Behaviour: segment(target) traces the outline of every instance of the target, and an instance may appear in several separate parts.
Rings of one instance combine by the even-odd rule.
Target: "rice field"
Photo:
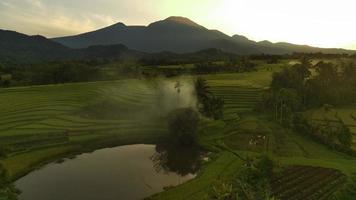
[[[106,120],[91,118],[86,118],[77,114],[84,108],[94,104],[101,99],[110,98],[115,100],[119,106],[130,108],[131,107],[136,108],[140,106],[144,107],[150,105],[154,99],[155,95],[149,87],[143,87],[144,84],[135,84],[135,81],[119,81],[117,82],[78,84],[59,85],[8,89],[0,91],[0,108],[1,112],[0,121],[0,137],[33,135],[65,132],[70,135],[73,133],[80,133],[94,131],[99,132],[117,130],[136,130],[138,121],[132,120],[119,119],[111,120]],[[138,123],[145,128],[150,128],[150,123]]]
[[[331,195],[341,188],[346,181],[346,176],[337,170],[326,168],[319,167],[297,166],[291,166],[283,171],[280,175],[274,178],[271,183],[273,195],[282,200],[302,200],[306,199],[315,200],[326,200],[331,198]]]
[[[28,170],[27,167],[31,167],[46,160],[68,152],[66,148],[76,145],[86,145],[86,143],[99,143],[110,138],[122,144],[129,143],[143,142],[145,141],[149,142],[165,135],[167,131],[164,123],[159,123],[162,121],[153,118],[142,116],[139,118],[124,117],[131,108],[143,112],[150,108],[158,93],[154,90],[154,86],[148,82],[137,80],[125,80],[123,81],[88,83],[69,84],[3,89],[0,90],[0,147],[6,151],[9,157],[1,161],[13,176],[18,176]],[[111,99],[115,104],[126,108],[125,113],[119,113],[119,117],[111,118],[96,117],[95,115],[89,116],[89,108],[94,108],[104,99]],[[110,111],[116,113],[121,111],[115,109]],[[74,151],[80,151],[80,148],[76,147]],[[109,111],[101,108],[103,113]],[[37,150],[42,153],[33,154]],[[23,159],[23,157],[31,157],[31,159]]]
[[[241,113],[253,111],[257,104],[260,100],[262,93],[264,89],[268,88],[269,84],[271,80],[271,76],[272,72],[263,70],[259,71],[239,74],[228,74],[206,75],[202,77],[207,79],[208,84],[215,95],[224,99],[224,116],[225,120],[235,120]]]
[[[12,176],[16,178],[32,170],[42,163],[54,158],[58,158],[69,153],[77,153],[88,146],[102,143],[115,140],[116,144],[128,144],[150,142],[165,136],[167,132],[161,113],[153,112],[158,108],[162,108],[161,93],[157,91],[157,82],[145,80],[122,80],[118,81],[69,84],[16,88],[0,89],[0,147],[4,147],[8,153],[8,157],[0,161],[9,171]],[[216,95],[223,98],[225,102],[224,113],[224,121],[211,121],[206,123],[200,136],[201,142],[213,151],[216,144],[222,143],[241,155],[254,156],[264,153],[271,155],[280,166],[292,166],[284,171],[280,180],[276,177],[275,182],[283,180],[283,184],[275,184],[274,193],[284,199],[324,199],[319,195],[338,194],[341,200],[343,195],[349,195],[356,192],[354,176],[356,163],[355,159],[330,150],[326,147],[285,129],[267,119],[252,112],[262,93],[268,86],[271,80],[271,71],[260,70],[260,71],[238,74],[219,74],[202,76],[207,80],[212,92]],[[218,181],[230,181],[243,164],[242,160],[227,151],[218,151],[212,155],[210,163],[206,163],[196,178],[184,184],[153,196],[152,199],[204,199],[211,190],[211,186]],[[344,120],[352,128],[354,115],[347,109],[339,112],[338,116]],[[298,174],[301,169],[309,171],[299,178],[298,183],[293,183],[290,170]],[[322,180],[309,189],[305,186],[317,180]],[[306,193],[299,193],[295,190],[306,190]],[[342,189],[334,187],[333,183]],[[296,198],[283,198],[289,196]],[[347,192],[338,192],[343,190]]]

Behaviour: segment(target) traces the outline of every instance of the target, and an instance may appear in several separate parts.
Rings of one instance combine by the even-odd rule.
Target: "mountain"
[[[131,49],[134,49],[145,52],[154,52],[169,51],[177,53],[182,53],[193,52],[205,49],[219,47],[224,47],[225,44],[221,43],[223,41],[229,43],[233,43],[230,38],[230,37],[218,31],[212,31],[205,28],[186,18],[178,17],[171,17],[164,20],[153,23],[147,26],[127,26],[121,22],[108,27],[95,31],[74,36],[57,38],[53,40],[72,48],[83,48],[95,45],[123,44]],[[248,52],[255,52],[255,50],[248,49]]]
[[[25,62],[35,60],[60,59],[64,58],[70,55],[70,48],[64,46],[60,44],[46,38],[42,36],[30,36],[15,32],[14,31],[0,30],[0,60],[21,60]]]
[[[285,43],[272,43],[267,41],[257,42],[250,40],[244,36],[236,35],[231,37],[217,30],[210,30],[194,22],[187,18],[181,17],[170,17],[164,20],[152,23],[147,26],[127,26],[121,22],[108,27],[94,31],[73,36],[54,38],[53,40],[71,48],[85,48],[94,45],[105,45],[122,44],[131,49],[150,53],[155,52],[168,51],[178,53],[189,53],[211,48],[220,49],[224,51],[243,55],[254,54],[289,54],[295,52],[312,53],[316,52],[331,53],[351,53],[355,52],[342,49],[328,49],[318,48],[302,45],[297,45]]]
[[[14,63],[26,63],[46,61],[69,60],[94,59],[98,58],[111,59],[116,59],[133,57],[138,58],[144,55],[144,53],[128,49],[126,46],[119,44],[103,46],[101,45],[91,46],[87,48],[79,49],[73,49],[62,45],[52,40],[39,35],[31,36],[12,31],[0,30],[0,61]]]

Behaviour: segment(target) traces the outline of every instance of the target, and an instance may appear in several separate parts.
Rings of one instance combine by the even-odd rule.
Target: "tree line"
[[[286,68],[279,72],[274,73],[270,89],[264,93],[259,109],[273,113],[275,119],[284,125],[296,128],[300,132],[316,134],[320,140],[332,147],[341,146],[345,149],[349,149],[351,144],[351,133],[343,123],[339,123],[336,127],[332,128],[330,123],[326,123],[324,127],[329,128],[313,127],[308,120],[303,119],[302,115],[296,114],[302,112],[308,109],[317,108],[324,106],[326,109],[332,105],[341,105],[350,103],[354,103],[356,96],[356,65],[352,62],[336,64],[321,61],[314,66],[309,59],[303,58],[301,62],[290,67]],[[313,71],[316,73],[311,73]]]

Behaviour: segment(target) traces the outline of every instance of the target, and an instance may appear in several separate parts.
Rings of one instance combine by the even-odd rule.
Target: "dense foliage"
[[[257,159],[248,159],[248,161],[239,172],[234,180],[230,183],[224,183],[226,182],[216,184],[213,188],[209,199],[224,200],[249,200],[264,199],[268,200],[270,199],[274,199],[271,194],[271,188],[270,183],[274,173],[275,164],[269,157],[264,155]]]
[[[325,120],[320,123],[313,123],[309,121],[301,114],[295,114],[293,121],[293,127],[297,132],[305,135],[310,136],[322,143],[327,145],[331,148],[348,153],[353,154],[351,150],[352,134],[349,128],[344,124],[342,120],[336,121]]]
[[[179,144],[180,145],[187,145],[187,146],[195,144],[197,140],[197,133],[199,121],[199,116],[197,112],[193,109],[191,108],[181,108],[183,109],[178,109],[171,112],[168,117],[168,125],[170,133],[170,137],[173,141],[174,142]]]
[[[224,99],[223,101],[223,99],[214,95],[209,91],[209,87],[207,84],[206,80],[205,80],[201,78],[197,78],[195,82],[195,89],[198,102],[198,107],[201,113],[207,117],[215,119],[219,119],[223,118]]]
[[[296,113],[301,112],[307,109],[316,108],[329,105],[340,105],[349,103],[353,103],[356,96],[356,65],[353,63],[344,63],[340,65],[336,65],[332,63],[327,63],[322,61],[313,66],[308,59],[302,59],[300,63],[273,74],[273,78],[270,90],[265,93],[260,108],[272,112],[277,120],[282,124],[286,126],[294,126],[300,132],[316,134],[320,140],[331,146],[340,145],[344,148],[350,148],[351,138],[348,128],[344,124],[339,123],[336,128],[327,121],[323,126],[313,127],[307,120],[303,120],[301,115],[297,116]],[[311,72],[313,70],[316,72],[313,76]]]

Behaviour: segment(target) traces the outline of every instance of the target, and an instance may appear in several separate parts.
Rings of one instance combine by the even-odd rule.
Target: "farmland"
[[[125,81],[94,83],[59,85],[18,88],[1,90],[0,96],[1,106],[1,116],[0,129],[1,145],[11,156],[3,162],[5,166],[19,166],[17,167],[9,167],[10,174],[16,177],[27,171],[27,167],[35,166],[44,160],[73,151],[80,151],[83,145],[90,146],[91,142],[96,141],[101,141],[105,144],[109,141],[115,141],[123,144],[140,142],[145,141],[149,142],[160,136],[166,132],[166,128],[153,119],[152,120],[132,119],[129,118],[123,119],[120,114],[112,119],[106,118],[98,119],[89,115],[103,99],[108,99],[110,93],[110,99],[119,105],[127,108],[142,109],[149,110],[152,102],[156,96],[149,84],[145,85],[142,82],[129,80]],[[103,112],[107,112],[104,107],[99,107]],[[32,159],[23,159],[27,157]],[[114,109],[110,107],[108,109]]]
[[[343,185],[346,180],[346,177],[340,171],[331,169],[316,167],[293,166],[284,170],[280,176],[275,178],[272,182],[272,190],[275,195],[282,199],[318,199],[322,200],[324,199],[328,199],[331,194],[339,189]]]
[[[141,143],[154,143],[167,136],[167,129],[164,117],[165,112],[155,112],[158,108],[169,111],[176,98],[162,99],[162,92],[160,85],[176,83],[176,78],[155,81],[134,79],[104,82],[80,83],[0,89],[0,143],[7,155],[1,162],[14,180],[49,162],[110,146]],[[273,158],[281,169],[272,182],[274,195],[283,199],[327,199],[333,197],[337,199],[351,199],[356,192],[356,158],[331,150],[325,146],[280,125],[271,120],[268,115],[256,113],[255,108],[263,91],[270,85],[272,72],[265,67],[253,72],[201,75],[207,81],[212,93],[224,99],[224,119],[219,121],[203,120],[199,133],[199,142],[206,149],[212,152],[195,179],[191,180],[186,183],[153,196],[149,199],[203,199],[208,197],[212,186],[220,181],[233,181],[234,177],[245,163],[236,154],[243,158],[254,157],[265,154]],[[352,128],[352,116],[348,108],[340,112],[339,116]],[[193,77],[185,76],[178,79],[189,89]],[[316,180],[320,181],[304,193],[298,193]],[[182,99],[177,101],[189,106],[190,101]],[[292,179],[299,174],[299,179]],[[225,146],[229,151],[220,147]]]

